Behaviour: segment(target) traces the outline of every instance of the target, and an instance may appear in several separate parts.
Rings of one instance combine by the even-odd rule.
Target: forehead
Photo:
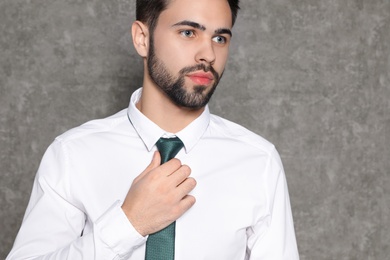
[[[232,16],[230,7],[227,0],[170,0],[168,5],[166,9],[161,13],[157,23],[159,24],[161,23],[169,26],[175,24],[180,21],[186,20],[196,22],[205,25],[206,28],[210,27],[210,29],[221,28],[232,28]]]

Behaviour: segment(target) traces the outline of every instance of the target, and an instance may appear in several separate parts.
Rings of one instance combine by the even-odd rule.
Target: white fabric
[[[140,88],[132,96],[129,108],[105,119],[91,121],[67,132],[57,138],[45,153],[35,180],[31,197],[23,222],[13,248],[7,259],[126,259],[143,260],[147,237],[143,237],[133,228],[120,207],[134,178],[141,173],[151,160],[156,142],[163,135],[169,135],[143,115],[135,106],[142,92]],[[220,260],[267,259],[271,260],[286,259],[299,260],[285,175],[280,158],[273,145],[257,135],[238,125],[209,113],[207,106],[203,114],[183,130],[176,134],[183,142],[185,146],[176,157],[193,170],[191,176],[197,180],[197,187],[190,193],[196,197],[196,204],[176,221],[176,236],[175,259],[186,260],[199,260],[203,259]]]

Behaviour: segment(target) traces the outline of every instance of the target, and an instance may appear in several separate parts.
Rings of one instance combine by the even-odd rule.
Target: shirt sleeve
[[[22,224],[12,249],[6,259],[69,259],[73,260],[82,259],[130,259],[134,250],[146,242],[146,237],[142,237],[133,227],[122,210],[120,201],[115,202],[100,218],[92,222],[91,227],[86,230],[85,225],[88,217],[82,209],[72,201],[70,189],[67,179],[68,161],[60,141],[56,141],[47,150],[43,158],[33,185],[32,193]]]
[[[254,260],[299,260],[299,256],[297,246],[291,209],[286,179],[282,164],[278,154],[275,149],[266,168],[264,180],[267,199],[267,214],[259,219],[258,223],[248,231],[248,254],[247,259]]]

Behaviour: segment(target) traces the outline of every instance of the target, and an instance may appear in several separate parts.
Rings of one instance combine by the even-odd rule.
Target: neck
[[[151,80],[148,75],[144,75],[143,91],[140,99],[136,105],[139,111],[164,130],[171,133],[176,133],[182,130],[198,117],[199,117],[204,110],[204,108],[194,110],[182,107],[179,106],[172,102],[168,96],[157,86]]]

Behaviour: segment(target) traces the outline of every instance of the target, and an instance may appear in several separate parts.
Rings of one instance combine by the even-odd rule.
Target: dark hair
[[[158,18],[162,11],[166,9],[168,5],[170,0],[136,0],[136,19],[148,25],[150,30],[153,31],[157,23]],[[237,15],[239,9],[239,0],[227,0],[229,4],[231,10],[232,16],[232,25],[234,25]]]

